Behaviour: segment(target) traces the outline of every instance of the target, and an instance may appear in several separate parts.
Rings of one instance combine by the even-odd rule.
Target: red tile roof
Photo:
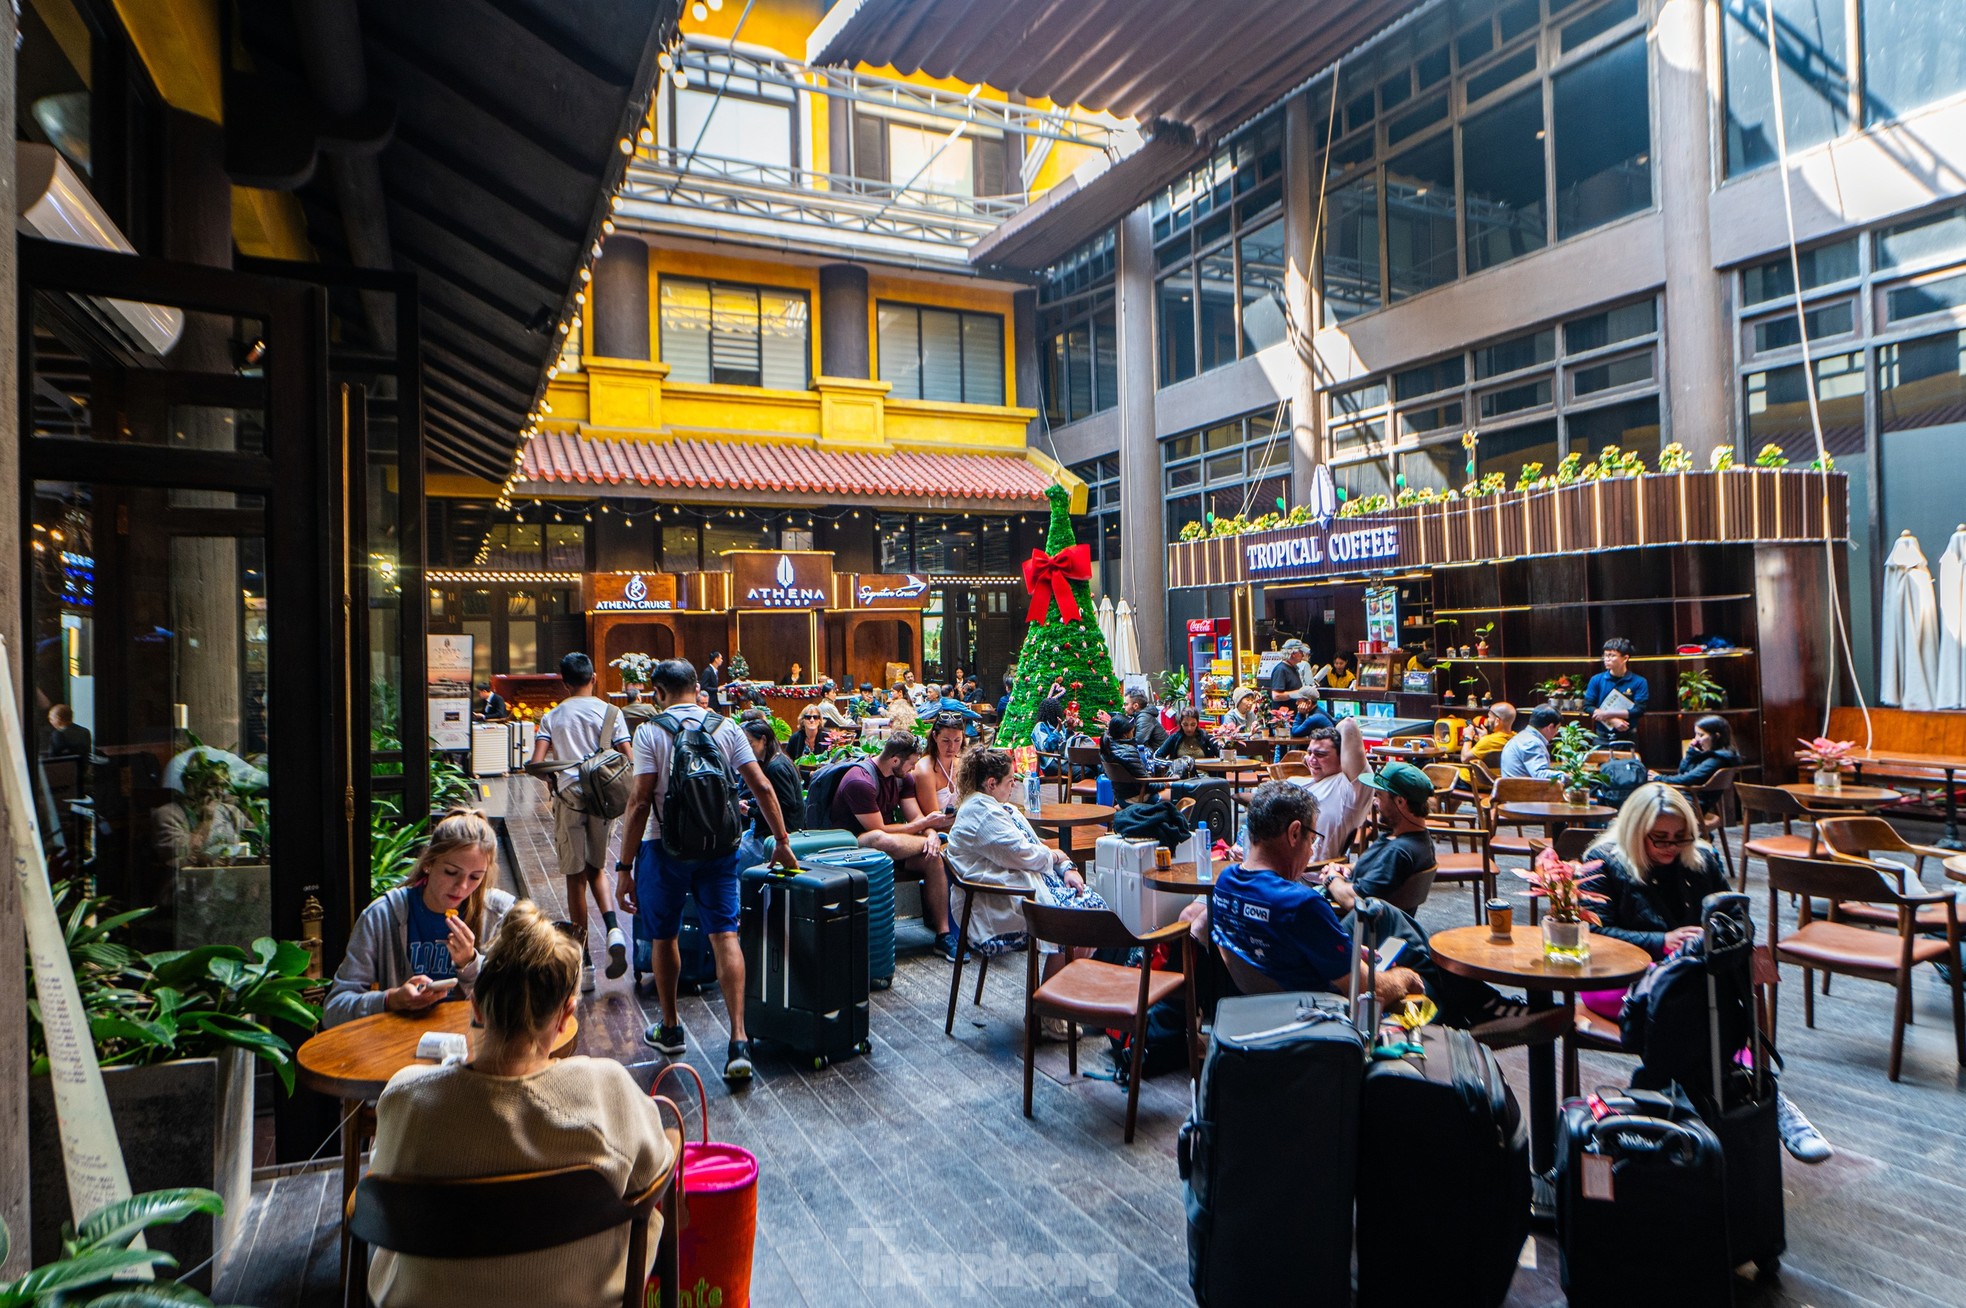
[[[832,452],[794,443],[679,439],[666,442],[627,441],[548,431],[541,433],[527,446],[521,480],[549,483],[616,484],[723,490],[735,489],[834,495],[937,497],[1023,502],[1041,507],[1052,477],[1036,464],[1011,454],[954,454],[907,452]]]

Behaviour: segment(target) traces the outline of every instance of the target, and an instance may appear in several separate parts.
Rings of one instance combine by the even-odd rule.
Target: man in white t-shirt
[[[671,856],[662,844],[662,812],[677,735],[709,717],[717,722],[710,736],[731,774],[742,780],[775,840],[775,863],[796,871],[797,862],[776,793],[747,737],[733,721],[712,716],[698,702],[698,673],[686,660],[670,659],[657,664],[650,683],[662,712],[636,732],[633,751],[635,780],[624,819],[623,852],[638,843],[632,867],[626,858],[615,863],[618,896],[649,943],[661,1016],[644,1031],[644,1042],[670,1057],[680,1057],[686,1049],[676,1001],[681,962],[677,940],[685,899],[693,894],[703,929],[711,944],[731,1030],[723,1076],[729,1081],[748,1081],[752,1074],[744,1017],[745,967],[740,942],[739,864],[736,845],[724,856],[685,860]]]
[[[1351,838],[1361,821],[1372,793],[1360,780],[1366,770],[1366,755],[1356,718],[1346,717],[1334,728],[1315,728],[1306,739],[1305,762],[1310,771],[1309,778],[1291,778],[1292,784],[1308,788],[1317,799],[1319,840],[1313,855],[1314,861],[1343,860]]]
[[[590,892],[602,915],[610,958],[605,974],[612,980],[621,976],[628,966],[628,941],[619,924],[612,890],[601,871],[608,858],[610,820],[584,811],[576,770],[562,766],[583,760],[598,749],[604,725],[611,724],[611,746],[626,753],[632,734],[623,714],[599,696],[591,658],[577,651],[562,658],[560,672],[568,696],[542,717],[535,734],[535,745],[527,770],[546,777],[553,789],[554,840],[561,877],[565,878],[567,911],[585,953],[588,935],[587,896]],[[589,994],[595,989],[591,957],[583,966],[582,991]],[[557,765],[547,772],[541,765]]]

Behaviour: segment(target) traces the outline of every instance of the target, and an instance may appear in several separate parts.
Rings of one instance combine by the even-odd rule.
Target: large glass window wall
[[[1166,538],[1173,542],[1187,523],[1243,515],[1251,519],[1287,510],[1290,499],[1292,442],[1287,405],[1174,436],[1162,441]]]
[[[1078,542],[1088,545],[1093,561],[1092,592],[1119,598],[1121,582],[1119,566],[1121,556],[1119,467],[1117,457],[1108,457],[1072,466],[1070,471],[1088,484],[1087,513],[1072,519]]]
[[[1516,0],[1442,7],[1343,67],[1311,92],[1311,115],[1326,176],[1319,275],[1326,325],[1334,325],[1653,206],[1646,8],[1637,0]]]
[[[1114,407],[1117,403],[1117,346],[1114,281],[1115,236],[1109,232],[1046,271],[1039,287],[1040,379],[1044,414],[1051,425],[1059,426]]]

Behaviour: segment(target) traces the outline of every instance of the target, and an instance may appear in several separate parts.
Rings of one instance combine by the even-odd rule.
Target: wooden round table
[[[1036,814],[1026,811],[1027,818],[1035,828],[1055,834],[1060,847],[1081,871],[1093,851],[1076,849],[1071,838],[1071,830],[1076,827],[1108,824],[1118,811],[1116,807],[1101,803],[1044,803]]]
[[[1196,875],[1196,864],[1189,862],[1177,862],[1166,868],[1153,868],[1142,873],[1142,884],[1148,888],[1175,894],[1206,895],[1212,892],[1214,880],[1230,863],[1225,859],[1213,859],[1209,879],[1203,880]]]
[[[1446,752],[1443,747],[1429,739],[1423,743],[1401,744],[1389,742],[1367,748],[1367,755],[1407,761],[1419,759],[1438,761]]]
[[[1847,784],[1835,792],[1819,790],[1811,783],[1799,782],[1780,785],[1780,789],[1801,799],[1827,806],[1840,806],[1855,809],[1872,809],[1897,802],[1903,797],[1899,791],[1885,788]]]
[[[1205,774],[1230,777],[1245,775],[1257,775],[1266,776],[1270,765],[1262,760],[1241,758],[1235,759],[1197,759],[1196,770]]]
[[[1593,804],[1572,804],[1564,802],[1514,802],[1500,805],[1499,817],[1533,823],[1555,828],[1578,823],[1605,821],[1616,815],[1617,810],[1608,806]]]
[[[1944,866],[1946,874],[1949,878],[1957,881],[1966,882],[1966,854],[1952,856],[1944,860]]]
[[[1437,931],[1429,940],[1429,949],[1439,966],[1458,975],[1495,984],[1523,988],[1532,1011],[1546,1011],[1559,1005],[1571,1007],[1576,992],[1618,989],[1636,982],[1653,962],[1647,951],[1626,942],[1597,934],[1590,936],[1590,957],[1583,964],[1561,965],[1546,959],[1541,929],[1517,926],[1508,942],[1493,941],[1488,925],[1474,925]],[[1531,1044],[1527,1051],[1530,1070],[1532,1169],[1539,1177],[1553,1166],[1557,1100],[1554,1049],[1550,1043]]]

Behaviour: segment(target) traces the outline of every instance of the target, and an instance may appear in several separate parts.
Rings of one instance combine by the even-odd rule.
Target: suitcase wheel
[[[1769,1283],[1778,1280],[1780,1276],[1781,1261],[1779,1257],[1775,1257],[1756,1263],[1756,1281],[1762,1283]]]
[[[870,1040],[864,1039],[855,1046],[858,1053],[864,1056],[871,1054],[872,1048]]]
[[[823,1069],[829,1065],[830,1061],[828,1057],[822,1055],[813,1057],[812,1065],[814,1070],[819,1070]]]
[[[888,978],[870,980],[870,988],[876,990],[886,990],[891,988],[892,984],[892,977]]]

